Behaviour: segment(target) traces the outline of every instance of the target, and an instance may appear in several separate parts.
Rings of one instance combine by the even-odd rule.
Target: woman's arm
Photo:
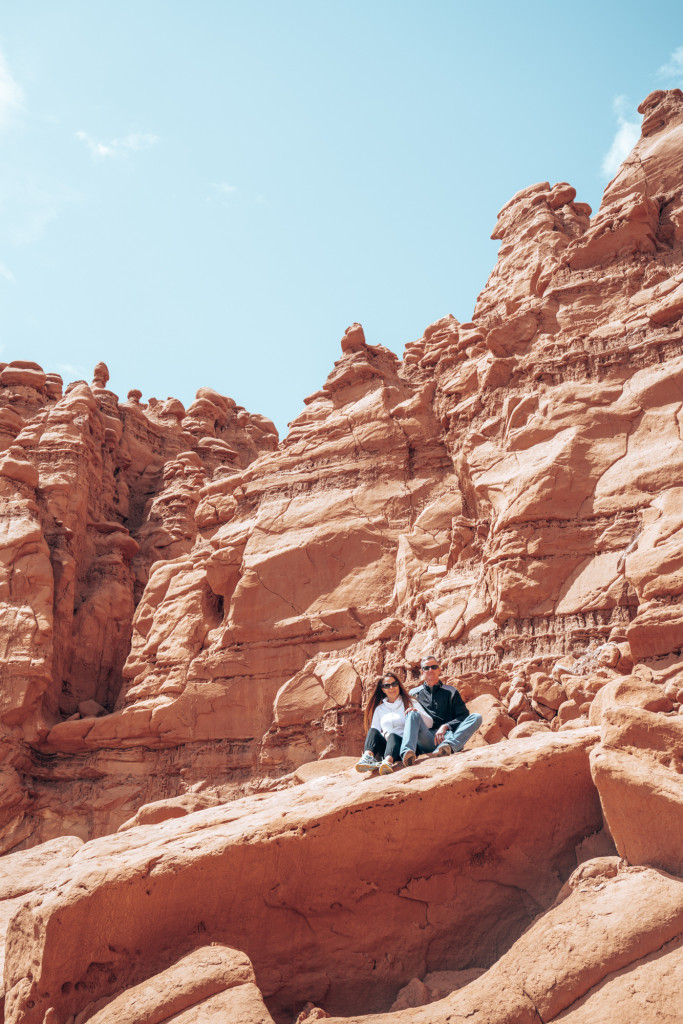
[[[380,732],[382,732],[381,723],[384,712],[382,708],[382,701],[375,709],[372,719],[370,728],[374,728]]]
[[[433,724],[433,720],[431,716],[427,713],[417,700],[412,700],[412,704],[414,709],[418,711],[427,728],[432,728]]]

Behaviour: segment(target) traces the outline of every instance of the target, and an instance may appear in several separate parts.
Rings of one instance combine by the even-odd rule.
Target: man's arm
[[[449,720],[447,724],[449,728],[456,726],[469,716],[469,712],[464,702],[457,689],[453,688],[449,713]]]
[[[455,688],[448,686],[450,698],[448,713],[449,717],[448,721],[441,725],[436,732],[434,737],[437,744],[443,742],[446,732],[454,727],[465,719],[469,714],[468,710],[458,691]]]

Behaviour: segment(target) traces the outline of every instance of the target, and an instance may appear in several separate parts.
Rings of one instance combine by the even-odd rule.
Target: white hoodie
[[[404,735],[406,710],[400,695],[395,701],[391,702],[386,698],[377,706],[372,718],[371,727],[381,732],[386,739],[392,732],[402,737]],[[433,719],[420,705],[416,700],[411,700],[411,708],[418,711],[428,728],[432,727]]]

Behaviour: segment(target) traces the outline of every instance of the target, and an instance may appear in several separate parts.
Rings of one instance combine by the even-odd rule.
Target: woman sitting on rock
[[[406,712],[416,710],[430,729],[433,723],[431,716],[423,709],[417,701],[411,699],[404,686],[395,672],[389,671],[378,679],[374,691],[365,708],[364,721],[367,732],[363,754],[355,769],[360,772],[371,772],[379,768],[380,774],[388,774],[393,771],[395,763],[402,758],[403,752],[401,748],[404,735]]]

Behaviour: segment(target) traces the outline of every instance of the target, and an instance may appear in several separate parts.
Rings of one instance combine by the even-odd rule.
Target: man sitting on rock
[[[437,658],[430,654],[421,659],[421,685],[411,690],[410,694],[433,719],[432,729],[427,728],[417,711],[407,711],[405,718],[404,738],[401,747],[401,754],[404,765],[410,765],[415,761],[417,754],[436,752],[437,756],[445,756],[462,750],[466,742],[482,726],[482,716],[476,713],[470,714],[458,691],[452,686],[442,683],[439,677],[439,663]]]

